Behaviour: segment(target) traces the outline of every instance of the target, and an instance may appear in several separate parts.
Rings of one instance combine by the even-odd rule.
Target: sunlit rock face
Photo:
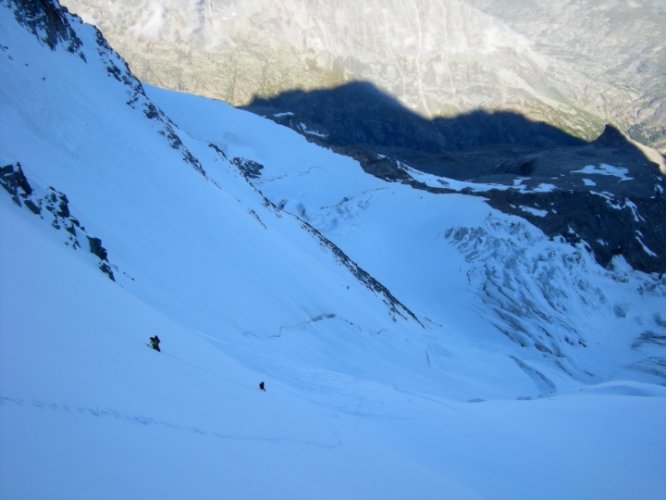
[[[90,22],[97,24],[126,58],[140,78],[164,86],[217,97],[237,105],[245,105],[256,96],[271,97],[287,90],[326,88],[357,80],[368,81],[425,117],[448,116],[476,109],[518,111],[588,139],[598,136],[606,122],[613,122],[638,141],[666,150],[666,41],[666,3],[662,0],[580,0],[574,3],[496,0],[369,0],[365,1],[285,0],[277,3],[264,0],[116,0],[64,0],[64,4]]]

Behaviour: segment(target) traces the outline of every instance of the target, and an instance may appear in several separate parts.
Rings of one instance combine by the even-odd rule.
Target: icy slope
[[[143,89],[95,30],[62,13],[50,2],[4,2],[0,4],[0,228],[0,497],[15,498],[453,498],[577,497],[656,498],[663,489],[665,437],[660,424],[666,398],[656,376],[621,368],[629,362],[657,356],[664,320],[658,315],[659,288],[638,295],[634,288],[654,282],[627,271],[622,285],[595,268],[586,277],[611,297],[599,314],[618,304],[612,293],[624,294],[626,319],[610,320],[618,335],[598,337],[598,350],[568,350],[563,362],[588,368],[595,354],[602,369],[591,380],[605,383],[582,386],[580,370],[568,375],[552,356],[503,335],[498,314],[476,290],[481,285],[466,240],[447,231],[500,220],[487,228],[495,239],[506,235],[512,220],[463,195],[434,198],[366,176],[355,162],[314,146],[290,130],[213,101]],[[164,351],[154,353],[144,343],[158,332]],[[448,223],[410,217],[417,213],[447,216]],[[634,337],[640,321],[654,336]],[[553,241],[552,252],[567,256],[568,247]],[[548,244],[531,228],[522,228],[541,246]],[[489,266],[507,252],[482,255]],[[246,182],[253,170],[261,171],[260,179]],[[529,329],[545,324],[526,317]],[[267,381],[267,393],[257,390],[259,380]],[[512,287],[527,278],[521,270]]]

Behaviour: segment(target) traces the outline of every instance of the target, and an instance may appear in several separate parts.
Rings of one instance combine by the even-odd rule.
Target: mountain
[[[662,0],[633,0],[629,2],[586,0],[561,3],[497,0],[423,0],[365,1],[361,7],[354,1],[290,0],[277,3],[258,0],[117,1],[113,2],[66,0],[66,5],[102,29],[142,79],[164,86],[219,98],[243,106],[256,97],[271,97],[287,91],[325,89],[356,81],[369,81],[413,111],[429,119],[438,116],[449,117],[480,109],[521,112],[533,119],[546,122],[588,141],[601,134],[605,123],[613,123],[636,140],[666,151],[666,80],[662,68],[666,66],[666,3]]]
[[[663,155],[632,140],[629,135],[661,148],[666,81],[654,61],[666,60],[664,6],[658,2],[577,2],[545,8],[536,2],[474,1],[367,3],[362,10],[350,2],[213,2],[83,2],[69,1],[68,5],[101,25],[143,77],[171,88],[187,89],[218,97],[295,129],[311,140],[357,159],[369,173],[420,187],[398,165],[459,180],[507,185],[555,185],[557,192],[526,193],[501,187],[483,194],[495,208],[526,218],[552,237],[562,237],[573,243],[584,241],[604,267],[619,254],[635,268],[647,272],[666,272],[666,232],[652,221],[666,218],[666,200],[660,178],[666,171]],[[595,176],[595,180],[568,175],[592,166],[614,165],[627,171],[627,177]]]
[[[276,122],[211,99],[151,87],[140,82],[98,31],[50,0],[1,0],[0,5],[0,341],[0,498],[481,498],[551,497],[658,498],[663,490],[666,440],[661,420],[666,408],[664,357],[666,283],[662,275],[636,270],[618,253],[604,267],[585,244],[550,235],[525,219],[490,206],[491,191],[559,195],[546,181],[512,186],[426,174],[389,158],[358,159],[321,147]],[[658,189],[663,178],[646,176],[632,182],[640,167],[589,164],[568,175],[572,184],[605,183],[617,190]],[[396,168],[395,178],[381,178],[366,171],[372,160]],[[623,207],[658,228],[661,220],[628,202]],[[611,128],[599,139],[605,148],[625,143]],[[160,354],[145,344],[156,333],[162,340]],[[544,214],[527,205],[514,208],[536,218]]]
[[[665,162],[609,124],[595,141],[585,142],[545,123],[532,121],[517,113],[477,111],[452,118],[425,119],[409,110],[368,82],[356,82],[334,89],[308,92],[298,91],[285,93],[270,99],[255,99],[247,108],[300,132],[311,141],[356,158],[367,172],[384,179],[406,183],[417,189],[447,192],[448,181],[420,182],[415,177],[424,172],[468,182],[490,184],[480,194],[495,208],[527,219],[551,237],[561,237],[573,243],[585,241],[600,264],[607,266],[613,257],[621,255],[635,268],[648,272],[665,272],[666,254],[653,249],[666,248],[666,235],[662,225],[651,222],[666,219],[666,197],[664,193]],[[618,169],[613,176],[603,165],[612,165]],[[581,174],[593,174],[595,179],[585,178]]]

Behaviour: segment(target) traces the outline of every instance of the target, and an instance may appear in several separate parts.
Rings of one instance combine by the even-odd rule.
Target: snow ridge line
[[[381,296],[383,300],[393,314],[398,315],[407,320],[408,316],[418,323],[425,330],[425,326],[412,311],[395,297],[388,288],[378,281],[369,273],[362,268],[339,247],[320,232],[309,223],[299,218],[303,228],[315,236],[319,241],[321,245],[329,249],[333,254],[362,284],[375,293]]]
[[[346,267],[357,280],[372,292],[379,296],[389,309],[394,322],[398,316],[408,321],[410,317],[425,330],[426,327],[413,311],[395,297],[389,289],[375,278],[350,257],[338,246],[324,235],[311,224],[296,214],[292,213],[277,205],[265,195],[262,190],[251,180],[261,176],[264,166],[254,161],[239,157],[235,157],[229,162],[239,170],[249,185],[263,200],[264,205],[272,208],[277,215],[286,214],[296,219],[300,224],[302,228],[318,240],[319,244],[331,252],[336,260]],[[223,151],[210,142],[208,146],[215,150],[221,156],[228,161]]]

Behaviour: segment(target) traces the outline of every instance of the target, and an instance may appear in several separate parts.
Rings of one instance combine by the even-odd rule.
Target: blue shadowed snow
[[[72,248],[70,234],[15,202],[3,188],[0,201],[0,498],[202,498],[266,499],[413,498],[659,498],[664,492],[666,392],[652,369],[665,323],[663,286],[617,262],[614,270],[602,270],[584,250],[546,239],[534,226],[491,209],[480,199],[459,194],[436,196],[370,177],[354,161],[311,144],[293,131],[219,102],[148,87],[144,96],[106,70],[120,59],[98,44],[92,28],[72,20],[87,61],[57,46],[53,52],[17,23],[5,3],[0,8],[0,167],[19,164],[37,194],[52,188],[68,196],[70,213],[105,246],[116,281],[110,281],[86,247]],[[319,230],[415,314],[416,320],[359,281],[337,255],[303,223]],[[238,156],[262,164],[261,176],[250,184],[231,161]],[[148,338],[158,333],[162,341],[160,354],[147,347]],[[171,120],[150,117],[153,101]],[[186,159],[185,150],[199,161],[205,175]]]

